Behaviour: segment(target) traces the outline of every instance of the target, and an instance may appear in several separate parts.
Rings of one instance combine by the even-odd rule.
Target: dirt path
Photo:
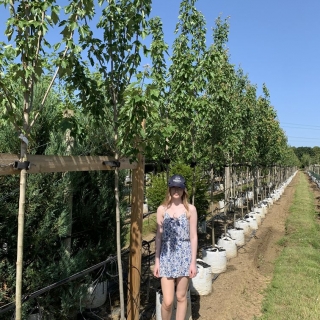
[[[261,315],[261,307],[263,296],[263,292],[272,278],[275,258],[279,255],[281,248],[277,243],[285,234],[285,223],[294,196],[295,188],[300,174],[297,174],[291,182],[286,188],[280,199],[269,209],[265,219],[259,227],[256,233],[256,237],[250,238],[242,248],[238,250],[238,256],[227,261],[227,271],[219,275],[217,279],[213,282],[213,292],[208,296],[192,297],[192,310],[193,320],[199,319],[230,320],[250,320],[257,316]]]

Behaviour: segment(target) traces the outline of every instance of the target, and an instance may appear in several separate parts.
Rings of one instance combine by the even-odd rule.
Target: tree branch
[[[60,68],[60,66],[58,66],[52,78],[50,83],[42,100],[41,103],[39,110],[32,121],[30,125],[30,129],[32,128],[40,114],[44,106],[46,100],[50,91],[57,76]],[[62,59],[64,59],[69,49],[69,46],[67,45],[62,56]],[[74,31],[72,31],[70,36],[68,40],[72,39],[74,34]],[[77,17],[76,18],[77,20]]]
[[[33,68],[35,68],[37,64],[40,50],[41,46],[41,42],[43,38],[43,34],[41,30],[41,32],[37,34],[39,35],[38,38],[36,50],[35,57],[33,61]],[[35,75],[33,72],[32,79],[31,89],[33,92],[33,89],[35,81]],[[33,106],[33,94],[31,97],[30,110],[31,113]],[[42,25],[44,22],[45,12],[43,12],[42,15]],[[31,128],[33,126],[30,126],[30,130]]]

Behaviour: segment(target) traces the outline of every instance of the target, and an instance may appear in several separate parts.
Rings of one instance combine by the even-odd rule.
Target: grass
[[[286,222],[286,236],[277,243],[283,247],[282,252],[276,262],[273,279],[266,291],[262,309],[263,315],[258,319],[277,320],[282,320],[320,319],[320,227],[317,218],[318,213],[315,211],[314,200],[314,195],[309,191],[307,177],[300,172],[300,178],[296,190],[293,203],[290,209],[290,215]]]

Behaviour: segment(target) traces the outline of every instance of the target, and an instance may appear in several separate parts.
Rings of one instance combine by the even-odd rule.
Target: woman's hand
[[[195,262],[190,264],[189,272],[189,276],[190,278],[194,278],[197,274],[197,267]]]
[[[197,228],[197,212],[196,207],[190,204],[189,206],[190,218],[190,233],[191,253],[191,263],[189,269],[189,276],[190,278],[194,278],[197,274],[197,268],[196,264],[197,250],[198,243]]]
[[[154,267],[153,274],[154,276],[158,278],[160,277],[160,273],[159,262],[156,262]]]

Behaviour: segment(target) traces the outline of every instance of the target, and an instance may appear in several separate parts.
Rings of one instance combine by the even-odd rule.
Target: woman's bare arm
[[[164,208],[163,206],[159,206],[157,210],[157,215],[156,213],[157,219],[157,231],[155,241],[156,246],[155,259],[154,275],[155,277],[159,277],[160,267],[160,256],[161,244],[163,228],[162,227],[164,212]]]
[[[193,278],[197,273],[196,263],[197,255],[198,244],[197,227],[197,211],[194,205],[189,205],[190,219],[190,233],[191,253],[191,258],[190,273],[190,277]]]

